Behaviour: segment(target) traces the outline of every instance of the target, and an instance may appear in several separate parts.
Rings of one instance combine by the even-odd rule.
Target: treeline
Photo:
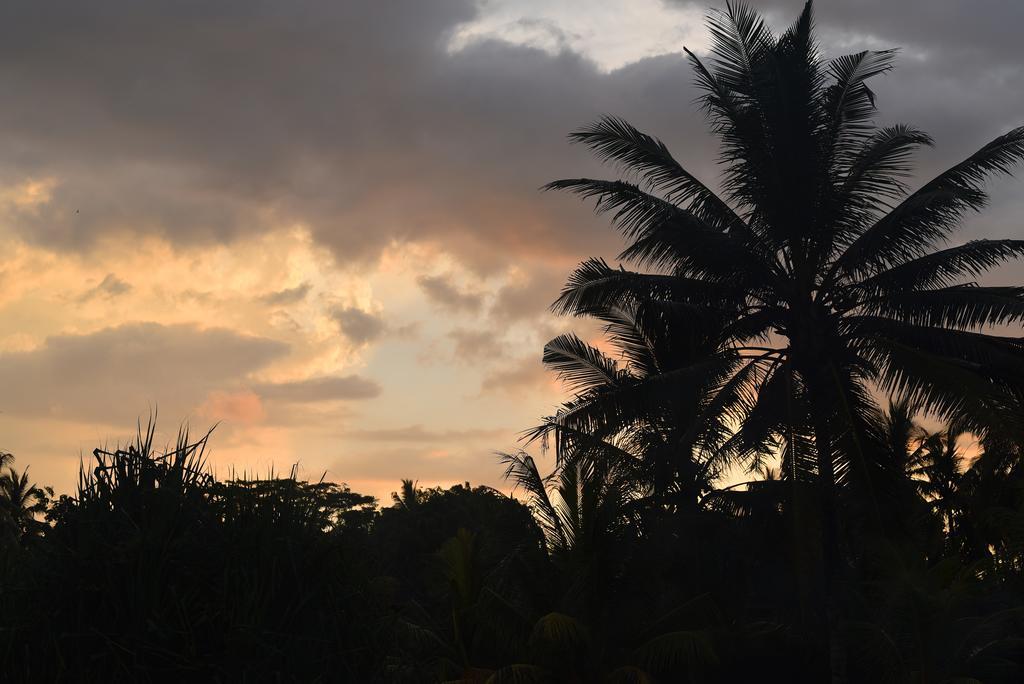
[[[3,566],[0,581],[0,643],[5,681],[132,682],[310,682],[433,681],[445,671],[443,644],[451,644],[449,582],[478,582],[520,552],[536,566],[543,558],[542,537],[525,506],[486,487],[418,490],[409,485],[397,505],[379,511],[373,498],[332,483],[298,481],[295,476],[219,481],[210,476],[202,457],[208,437],[191,442],[185,432],[169,452],[154,451],[152,424],[130,447],[112,452],[95,451],[95,462],[84,465],[77,495],[53,498],[28,484],[23,498],[15,495],[24,477],[11,469],[2,481]]]
[[[667,507],[637,493],[636,473],[609,467],[609,458],[577,458],[544,480],[527,455],[507,455],[510,475],[528,505],[488,488],[419,489],[406,480],[387,508],[340,485],[287,478],[215,480],[202,462],[207,437],[191,442],[185,433],[167,453],[154,451],[152,428],[125,450],[95,453],[74,496],[52,498],[10,467],[0,482],[3,533],[0,634],[5,681],[144,682],[676,682],[821,681],[830,664],[819,626],[825,621],[817,492],[769,472],[742,487],[711,489],[690,507]],[[1016,682],[1024,670],[1024,443],[987,438],[979,447],[952,429],[929,434],[913,424],[907,405],[896,404],[873,434],[874,461],[890,464],[872,483],[885,492],[868,511],[856,495],[843,496],[845,645],[852,682]]]

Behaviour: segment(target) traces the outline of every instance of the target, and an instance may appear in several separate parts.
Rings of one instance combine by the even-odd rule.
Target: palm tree
[[[964,431],[954,423],[940,431],[923,435],[915,452],[909,470],[923,498],[930,503],[944,527],[947,538],[954,539],[959,536],[962,513],[961,491],[966,467],[966,456],[960,444]]]
[[[525,492],[534,515],[543,530],[549,551],[556,562],[562,564],[580,585],[586,585],[593,581],[595,573],[609,569],[616,551],[614,547],[628,531],[632,506],[645,493],[637,488],[638,479],[633,459],[615,446],[603,442],[588,446],[578,446],[572,454],[567,453],[553,473],[542,477],[533,458],[525,452],[500,454],[506,469],[505,477]],[[588,592],[581,586],[572,593],[579,593],[583,599]]]
[[[53,490],[48,487],[43,488],[29,482],[27,468],[19,474],[14,467],[8,465],[7,473],[0,475],[0,517],[9,529],[10,534],[17,540],[25,535],[35,533],[42,524],[38,517],[46,512]],[[11,454],[0,452],[0,465],[10,464],[14,459]]]
[[[561,463],[569,454],[598,445],[592,456],[605,452],[636,461],[636,474],[651,487],[651,503],[661,508],[695,507],[700,497],[709,491],[721,468],[717,449],[729,427],[715,417],[701,423],[697,420],[712,399],[715,385],[735,369],[736,360],[714,356],[721,344],[722,317],[694,319],[703,312],[672,301],[602,302],[588,309],[588,315],[602,321],[608,344],[621,361],[572,334],[561,335],[545,345],[543,361],[575,395],[529,434],[530,439],[554,440],[556,456]],[[600,269],[599,261],[589,264]]]
[[[725,415],[743,425],[731,446],[741,455],[775,439],[813,464],[802,473],[818,483],[833,680],[846,678],[837,587],[843,568],[836,492],[852,470],[864,470],[863,427],[874,419],[873,389],[902,395],[939,417],[966,416],[967,428],[980,430],[995,420],[1020,423],[1022,417],[1012,411],[1015,390],[1024,383],[1021,340],[987,333],[990,326],[1024,320],[1024,288],[979,286],[973,279],[991,267],[1024,254],[1024,240],[975,240],[947,246],[965,214],[985,206],[984,180],[1009,171],[1024,157],[1024,126],[1006,133],[911,193],[907,182],[912,152],[933,142],[928,135],[907,125],[874,126],[875,98],[866,81],[891,69],[895,51],[868,51],[824,61],[815,42],[810,1],[791,28],[776,37],[754,11],[738,2],[710,15],[711,53],[707,61],[688,51],[712,130],[721,141],[721,196],[679,165],[663,143],[615,117],[605,117],[570,136],[631,175],[625,180],[566,179],[547,185],[596,199],[598,211],[610,211],[629,244],[619,257],[637,269],[616,268],[596,259],[584,263],[571,276],[554,310],[580,316],[648,301],[671,302],[725,322],[714,357],[720,367],[735,364],[701,412],[702,421]],[[665,382],[683,384],[692,377],[679,370]],[[692,373],[706,373],[711,361],[698,360]]]
[[[422,494],[412,479],[401,479],[401,492],[392,492],[391,497],[395,506],[411,512],[416,509],[417,505],[422,497]]]
[[[962,446],[963,432],[955,423],[938,432],[925,434],[922,438],[909,471],[924,501],[930,506],[945,532],[947,551],[967,562],[983,567],[987,573],[1021,573],[1024,547],[1024,460],[1021,453],[1021,445],[991,431],[977,445],[977,453],[970,457]]]
[[[653,681],[654,674],[676,682],[684,673],[694,681],[702,681],[697,673],[719,664],[712,637],[719,610],[704,594],[676,606],[650,605],[642,621],[622,623],[622,613],[611,608],[639,575],[654,568],[648,565],[631,575],[623,569],[644,564],[631,553],[642,530],[637,508],[650,493],[636,458],[616,444],[578,437],[564,442],[554,472],[542,477],[534,459],[524,451],[501,455],[507,478],[523,490],[544,532],[552,561],[562,582],[558,592],[557,609],[535,620],[527,646],[533,662],[550,676],[543,681]],[[599,674],[602,668],[608,669],[604,678]]]

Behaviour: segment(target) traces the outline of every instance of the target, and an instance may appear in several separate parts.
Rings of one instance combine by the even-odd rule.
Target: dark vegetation
[[[1,479],[0,649],[6,681],[435,682],[1024,682],[1024,357],[1020,336],[1024,288],[979,286],[977,275],[1024,252],[1024,240],[952,241],[961,218],[986,204],[982,183],[1024,159],[1024,129],[1012,130],[911,193],[909,155],[931,138],[909,126],[874,127],[875,100],[865,81],[890,69],[893,52],[866,52],[824,61],[814,42],[809,5],[790,29],[774,37],[752,11],[737,4],[709,19],[714,49],[706,62],[691,54],[705,111],[722,146],[722,192],[718,196],[680,166],[661,143],[616,118],[604,118],[571,136],[623,171],[623,180],[568,179],[548,186],[594,199],[627,239],[620,268],[593,258],[573,272],[554,310],[605,324],[603,351],[570,334],[547,344],[543,361],[573,389],[573,397],[529,435],[553,455],[547,473],[524,451],[501,456],[519,501],[484,487],[421,490],[407,480],[388,508],[338,485],[287,478],[214,480],[203,465],[206,436],[157,452],[148,429],[126,450],[95,453],[73,498],[38,489],[12,468]]]

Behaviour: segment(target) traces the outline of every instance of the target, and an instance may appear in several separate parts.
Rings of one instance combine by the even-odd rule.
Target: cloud
[[[414,321],[409,323],[392,327],[387,331],[397,339],[404,340],[416,340],[420,335],[422,327],[422,322],[418,321]]]
[[[291,288],[287,288],[280,290],[268,293],[260,297],[260,301],[273,306],[284,306],[297,303],[303,301],[307,296],[311,290],[311,284],[307,282]]]
[[[239,384],[249,374],[284,356],[289,346],[276,341],[217,328],[203,329],[193,325],[161,325],[154,323],[131,323],[86,334],[52,336],[34,350],[0,354],[0,386],[17,389],[0,395],[0,411],[21,416],[100,421],[107,424],[129,420],[156,407],[165,415],[181,419],[203,402],[211,392]]]
[[[518,396],[535,391],[539,391],[548,388],[553,380],[553,375],[546,371],[538,355],[519,359],[502,368],[495,370],[484,375],[481,382],[481,392],[485,394],[498,392]]]
[[[490,429],[471,429],[429,430],[418,424],[404,427],[366,430],[356,430],[345,433],[345,437],[362,441],[379,442],[400,442],[419,443],[458,442],[469,440],[495,438],[506,435],[508,431],[500,428]]]
[[[259,396],[250,390],[231,392],[217,390],[211,393],[206,400],[197,410],[200,415],[214,422],[222,421],[249,426],[262,422],[266,417],[266,412]]]
[[[268,0],[154,4],[122,0],[64,1],[53,3],[7,3],[0,7],[0,61],[8,104],[0,114],[0,144],[11,151],[0,165],[0,178],[55,178],[44,202],[14,224],[24,238],[66,250],[85,250],[103,236],[142,232],[161,235],[179,245],[226,242],[284,225],[301,224],[342,263],[369,263],[389,245],[413,242],[431,242],[483,274],[508,263],[553,264],[614,252],[618,238],[572,199],[536,192],[548,179],[581,175],[615,175],[565,143],[565,133],[605,112],[619,114],[662,137],[690,170],[714,184],[716,147],[696,106],[691,71],[679,52],[647,58],[607,73],[565,46],[551,52],[502,41],[501,30],[451,49],[450,39],[481,16],[481,5],[471,0],[394,0],[385,4],[303,0],[287,9]],[[925,165],[931,169],[962,156],[1013,124],[1024,109],[1024,46],[1017,36],[1024,4],[1003,1],[866,1],[822,4],[816,9],[827,49],[887,45],[908,46],[898,71],[877,83],[885,118],[910,121],[933,133],[942,147]],[[519,27],[542,23],[561,35],[588,35],[587,16],[507,5],[521,15],[507,22]],[[780,24],[792,21],[802,1],[768,0],[761,4]],[[682,22],[704,11],[705,2],[679,2]],[[601,16],[633,16],[637,10],[624,3]],[[602,41],[586,41],[573,49],[600,49]],[[686,26],[687,37],[703,30]]]
[[[503,321],[514,321],[539,317],[547,314],[551,303],[556,299],[565,280],[565,274],[556,270],[544,270],[535,273],[527,279],[511,283],[498,290],[490,310],[491,316]]]
[[[342,262],[368,262],[394,242],[432,242],[479,270],[501,265],[512,256],[545,261],[616,243],[607,230],[596,231],[575,204],[536,192],[550,178],[596,168],[564,142],[567,131],[609,110],[686,138],[700,123],[678,131],[677,121],[695,94],[679,76],[682,59],[654,60],[642,69],[604,74],[590,61],[567,50],[557,55],[493,40],[476,41],[460,50],[448,50],[449,37],[479,11],[473,0],[397,0],[387,3],[345,3],[305,0],[287,10],[267,0],[156,5],[120,0],[98,0],[85,4],[66,0],[43,9],[27,4],[0,7],[0,59],[5,66],[2,82],[12,105],[0,113],[0,142],[12,150],[0,172],[58,179],[47,203],[15,227],[27,239],[65,250],[87,250],[105,235],[157,234],[179,245],[227,242],[284,225],[302,224]]]
[[[339,307],[332,312],[332,316],[340,325],[342,334],[355,344],[359,345],[374,341],[386,331],[386,325],[379,316],[354,307]]]
[[[481,293],[458,288],[453,282],[451,277],[446,275],[434,276],[423,275],[416,279],[420,288],[432,302],[443,308],[454,311],[476,312],[482,307],[483,297]]]
[[[317,377],[296,381],[277,383],[266,383],[254,385],[253,390],[261,397],[268,400],[295,403],[308,403],[347,400],[358,400],[371,399],[380,395],[381,387],[371,380],[355,375],[339,377]]]
[[[457,328],[447,332],[447,338],[453,342],[452,354],[455,360],[460,363],[472,362],[470,363],[492,362],[503,357],[505,353],[505,346],[500,336],[496,331],[489,329],[475,329]]]
[[[78,299],[79,302],[85,302],[98,297],[113,298],[127,293],[132,290],[132,286],[112,273],[108,273],[99,284],[83,293]]]

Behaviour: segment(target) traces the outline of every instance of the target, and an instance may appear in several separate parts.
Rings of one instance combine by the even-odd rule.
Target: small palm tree
[[[964,432],[959,426],[953,425],[937,432],[924,434],[915,452],[909,471],[924,499],[931,504],[946,530],[948,538],[958,537],[962,505],[960,501],[961,487],[967,462],[961,443]]]
[[[703,93],[701,101],[721,145],[722,195],[718,195],[676,161],[662,143],[618,118],[606,117],[570,136],[631,175],[625,180],[566,179],[547,186],[596,199],[598,211],[609,211],[629,243],[620,258],[639,267],[632,271],[589,260],[573,273],[554,309],[583,316],[651,301],[670,302],[694,311],[694,320],[724,320],[713,368],[732,367],[698,417],[703,422],[726,415],[742,427],[730,446],[737,455],[763,449],[772,440],[785,443],[802,475],[818,483],[833,679],[843,681],[846,669],[837,586],[843,580],[837,492],[852,471],[866,469],[863,429],[877,418],[871,393],[876,388],[909,397],[915,404],[944,418],[963,416],[968,429],[982,430],[996,420],[1019,424],[1022,418],[1012,407],[1024,377],[1024,342],[988,333],[990,326],[1024,321],[1024,288],[979,286],[973,279],[998,263],[1024,255],[1024,240],[979,240],[948,244],[964,216],[986,205],[985,179],[1009,171],[1024,158],[1024,126],[1006,133],[911,193],[907,183],[912,152],[933,142],[928,135],[908,125],[874,126],[875,98],[866,82],[891,69],[895,51],[868,51],[824,61],[814,37],[810,1],[792,27],[777,37],[751,8],[736,3],[710,16],[711,54],[707,61],[687,51]],[[708,373],[709,361],[697,360],[690,375],[680,370],[664,380],[687,391],[693,375]]]
[[[396,506],[408,511],[412,511],[416,509],[422,494],[412,479],[403,479],[401,482],[401,488],[400,492],[393,492],[391,496],[393,502]]]
[[[589,315],[603,322],[608,343],[621,362],[573,334],[560,335],[545,346],[543,361],[575,395],[529,434],[530,439],[554,440],[556,456],[560,462],[578,450],[600,445],[614,456],[632,455],[637,467],[635,474],[650,486],[652,502],[663,508],[694,507],[701,496],[709,491],[721,468],[718,448],[729,428],[716,415],[705,421],[697,420],[712,400],[714,388],[735,369],[737,360],[715,356],[721,344],[722,321],[708,317],[697,319],[701,312],[675,302],[651,301],[598,303],[588,309]],[[583,268],[604,269],[601,261],[590,261]]]
[[[7,472],[0,476],[0,514],[11,536],[17,539],[38,532],[44,524],[39,519],[46,511],[53,494],[52,487],[41,488],[28,480],[28,467],[19,474],[10,464],[15,459],[10,453],[0,453],[0,465],[7,465]]]
[[[634,455],[611,443],[578,437],[564,441],[554,472],[542,477],[534,459],[525,452],[501,455],[506,467],[506,478],[523,490],[546,537],[550,556],[563,583],[558,594],[558,610],[544,614],[533,624],[527,650],[534,664],[511,666],[528,672],[548,675],[540,681],[654,681],[653,674],[665,677],[665,681],[676,681],[685,673],[696,682],[697,673],[719,663],[710,629],[717,611],[705,595],[669,609],[664,605],[653,606],[644,624],[629,627],[607,618],[618,591],[628,590],[623,567],[633,562],[629,551],[643,528],[637,512],[648,497],[642,465]],[[685,629],[680,626],[683,614],[690,621]],[[498,672],[511,677],[513,669],[507,668]]]
[[[931,508],[945,532],[947,552],[952,555],[959,554],[963,561],[982,566],[987,573],[1022,574],[1024,555],[1024,465],[1020,444],[1002,439],[993,434],[988,435],[977,444],[977,453],[970,457],[964,447],[964,432],[954,424],[941,431],[926,434],[921,438],[910,472],[922,497]]]
[[[525,452],[500,455],[506,467],[505,477],[526,493],[531,507],[546,536],[549,549],[556,559],[569,559],[586,564],[604,558],[629,521],[631,504],[639,499],[643,490],[637,490],[635,464],[629,454],[607,443],[578,447],[575,452],[566,455],[553,473],[542,477],[533,458]]]

